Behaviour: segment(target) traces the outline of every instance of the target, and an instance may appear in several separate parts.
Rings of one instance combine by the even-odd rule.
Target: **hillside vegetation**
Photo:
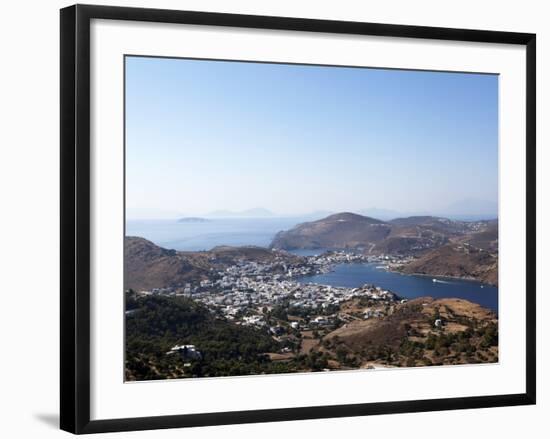
[[[498,326],[495,314],[476,304],[460,299],[434,299],[426,297],[416,299],[404,304],[399,305],[386,317],[379,319],[355,320],[326,335],[315,349],[336,357],[343,364],[367,366],[371,365],[386,366],[418,366],[491,362],[498,361]],[[350,310],[357,312],[362,308],[357,302]]]
[[[253,374],[273,372],[278,370],[273,368],[269,359],[264,353],[279,350],[279,344],[264,331],[248,327],[239,326],[227,321],[200,304],[189,299],[178,297],[164,297],[160,296],[136,297],[130,292],[127,296],[127,310],[130,311],[126,319],[126,380],[149,380],[182,377],[198,377]],[[201,354],[201,359],[186,360],[177,355],[167,354],[174,345],[194,344]]]

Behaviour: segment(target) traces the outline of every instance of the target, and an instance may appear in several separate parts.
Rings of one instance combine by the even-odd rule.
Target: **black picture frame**
[[[75,5],[60,10],[60,58],[61,212],[60,362],[60,428],[77,434],[137,430],[296,420],[395,413],[432,411],[535,404],[536,398],[536,242],[536,177],[535,170],[536,150],[536,34],[353,22],[166,10],[103,6]],[[526,161],[527,165],[526,294],[526,392],[517,394],[390,402],[213,413],[188,414],[120,419],[90,420],[90,148],[90,23],[91,19],[122,20],[315,32],[510,44],[526,46]]]

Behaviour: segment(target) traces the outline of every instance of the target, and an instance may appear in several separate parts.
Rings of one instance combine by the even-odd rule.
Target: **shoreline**
[[[397,270],[391,270],[389,267],[388,270],[389,271],[396,274],[407,275],[417,276],[430,277],[438,279],[448,279],[459,280],[470,281],[475,282],[498,289],[498,285],[496,285],[482,281],[473,277],[449,276],[451,275],[439,275],[423,273],[404,273]]]
[[[342,262],[330,265],[330,268],[326,271],[315,274],[320,275],[329,273],[335,271],[335,266],[341,264],[356,264],[367,265],[380,264],[376,268],[383,266],[382,270],[383,269],[387,271],[392,273],[397,274],[404,276],[417,276],[428,277],[439,279],[446,279],[466,281],[476,282],[482,285],[492,287],[498,289],[498,285],[496,285],[482,281],[473,277],[452,276],[448,275],[438,275],[423,273],[404,273],[398,270],[392,269],[389,264],[382,261],[378,262],[357,262]],[[304,256],[307,258],[308,256]]]

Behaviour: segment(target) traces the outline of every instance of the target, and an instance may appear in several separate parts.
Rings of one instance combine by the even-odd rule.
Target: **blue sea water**
[[[498,288],[496,287],[474,281],[450,278],[437,277],[435,283],[432,276],[405,275],[388,271],[382,268],[377,263],[355,263],[353,264],[338,264],[330,273],[303,277],[299,280],[304,283],[316,283],[334,286],[357,287],[367,284],[372,284],[391,291],[402,297],[411,299],[416,297],[429,296],[436,298],[461,298],[482,305],[498,313]]]
[[[126,236],[138,236],[149,240],[162,247],[183,251],[192,251],[209,250],[216,246],[224,245],[235,246],[253,245],[267,247],[277,232],[291,228],[305,219],[299,218],[229,218],[227,219],[212,219],[205,222],[179,222],[175,220],[127,220],[126,225]]]

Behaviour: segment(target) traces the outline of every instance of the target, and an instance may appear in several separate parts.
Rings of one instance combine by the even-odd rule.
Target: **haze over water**
[[[204,222],[179,222],[175,220],[127,220],[126,225],[126,236],[138,236],[150,240],[160,246],[181,251],[194,251],[209,250],[214,247],[223,245],[234,246],[242,246],[251,245],[268,247],[276,233],[282,230],[286,230],[303,221],[303,218],[229,218],[227,219],[210,219]]]

